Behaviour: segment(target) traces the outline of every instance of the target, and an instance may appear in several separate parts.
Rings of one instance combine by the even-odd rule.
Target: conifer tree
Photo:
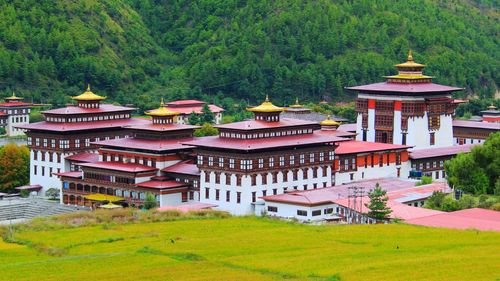
[[[367,194],[370,199],[370,203],[365,203],[365,206],[369,209],[368,216],[375,219],[380,220],[386,219],[392,211],[387,205],[388,198],[386,194],[388,192],[382,189],[378,183],[377,183],[374,189]]]

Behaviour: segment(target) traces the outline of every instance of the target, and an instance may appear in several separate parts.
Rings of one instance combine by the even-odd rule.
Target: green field
[[[396,224],[389,225],[313,226],[252,217],[181,219],[173,221],[123,224],[113,223],[103,223],[91,226],[43,230],[16,230],[14,237],[17,243],[0,242],[0,280],[239,280],[279,280],[283,279],[300,280],[500,280],[500,233],[438,229]]]

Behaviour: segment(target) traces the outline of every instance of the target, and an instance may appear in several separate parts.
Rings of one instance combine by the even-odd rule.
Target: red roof
[[[125,172],[136,173],[154,171],[158,170],[159,169],[148,166],[132,163],[112,162],[98,162],[94,163],[82,163],[81,166],[84,167],[103,169],[110,170],[121,171]]]
[[[142,130],[153,131],[162,132],[171,131],[182,130],[186,130],[190,129],[195,130],[193,129],[201,128],[199,126],[187,125],[172,123],[174,124],[156,124],[151,123],[147,124],[134,126],[130,126],[129,129]]]
[[[182,187],[185,187],[187,184],[171,180],[169,181],[163,181],[149,180],[151,181],[147,181],[140,183],[136,184],[137,187],[147,188],[156,189],[170,189]]]
[[[436,157],[443,156],[456,155],[456,154],[464,152],[465,153],[470,152],[472,147],[473,147],[479,144],[469,144],[467,145],[460,145],[445,147],[431,148],[414,150],[410,152],[410,158],[413,159],[419,159]]]
[[[100,104],[99,108],[85,108],[77,106],[69,106],[62,108],[55,109],[43,111],[42,113],[47,114],[60,114],[64,115],[85,114],[106,113],[124,111],[132,111],[136,109],[134,108],[126,107],[109,104]]]
[[[380,82],[382,83],[377,83],[365,85],[350,87],[346,87],[346,89],[351,90],[365,92],[385,92],[408,93],[412,93],[414,94],[423,93],[450,92],[455,91],[460,91],[464,89],[462,88],[452,87],[438,84],[430,83],[396,83]]]
[[[429,216],[407,220],[406,223],[417,225],[434,227],[438,227],[460,229],[472,229],[485,230],[500,231],[500,212],[497,211],[474,208],[447,213],[442,213],[431,216]]]
[[[82,152],[84,153],[80,153],[65,157],[66,160],[82,162],[91,163],[98,162],[99,160],[99,154],[95,153],[87,152]]]
[[[172,111],[177,112],[181,114],[190,114],[194,112],[198,114],[202,113],[202,111],[203,105],[197,106],[181,106],[183,107],[177,106],[171,106],[167,105],[166,108]],[[215,105],[208,105],[209,108],[211,112],[218,113],[224,111],[224,109]]]
[[[83,174],[83,172],[79,171],[74,171],[70,172],[54,173],[53,174],[57,176],[61,176],[73,178],[82,178]]]
[[[223,138],[216,136],[199,138],[193,141],[185,142],[184,144],[200,147],[212,148],[229,149],[245,151],[283,147],[289,147],[311,145],[316,145],[337,142],[349,140],[347,139],[323,134],[319,134],[309,133],[311,134],[306,134],[290,136],[275,137],[255,139],[245,139]]]
[[[402,180],[397,178],[381,178],[379,179],[372,179],[354,182],[347,184],[324,188],[305,191],[292,191],[287,193],[262,197],[262,199],[267,201],[312,206],[330,203],[337,199],[339,199],[347,197],[349,193],[349,187],[363,187],[366,193],[367,192],[375,187],[376,183],[379,183],[382,188],[388,192],[406,189],[415,187],[415,182]]]
[[[168,173],[186,174],[189,175],[198,176],[200,175],[200,171],[196,164],[189,164],[182,162],[181,162],[165,168],[161,171]]]
[[[126,118],[128,119],[108,120],[88,122],[66,122],[62,123],[54,122],[49,122],[45,121],[16,126],[15,127],[22,129],[33,130],[54,131],[58,132],[63,131],[72,131],[89,130],[126,127],[134,125],[138,125],[150,123],[151,121],[146,119],[140,118]]]
[[[206,104],[205,102],[197,100],[177,100],[179,101],[174,101],[166,103],[167,106],[197,106]]]
[[[21,186],[14,188],[17,190],[23,190],[34,191],[42,189],[42,186],[38,184],[34,184],[36,185],[31,185]]]
[[[13,102],[8,102],[0,103],[0,107],[24,107],[33,105],[31,103],[21,102],[17,102],[11,101]]]
[[[223,129],[246,130],[255,130],[273,128],[293,127],[297,126],[308,125],[314,125],[317,127],[319,126],[317,122],[313,122],[311,121],[288,118],[281,118],[279,122],[270,122],[258,120],[249,120],[221,125],[214,126]]]
[[[336,148],[335,153],[340,155],[345,154],[349,154],[369,152],[377,151],[394,150],[405,150],[412,147],[411,146],[382,143],[371,142],[357,141],[352,140],[348,141],[339,143],[339,146]]]
[[[459,127],[476,128],[481,129],[496,130],[500,130],[500,123],[481,122],[462,120],[453,120],[453,127]]]
[[[352,132],[356,132],[357,128],[357,124],[355,123],[351,123],[353,124],[341,124],[338,128],[337,130],[341,131]]]
[[[315,132],[315,134],[322,135],[327,135],[341,137],[351,137],[356,136],[356,133],[349,132],[336,130],[326,130],[322,129]]]
[[[156,151],[162,151],[192,149],[192,146],[181,144],[185,142],[193,141],[194,138],[171,139],[163,140],[159,139],[155,140],[135,138],[126,138],[122,139],[113,139],[101,141],[91,142],[100,146],[125,148],[132,149],[138,149]]]

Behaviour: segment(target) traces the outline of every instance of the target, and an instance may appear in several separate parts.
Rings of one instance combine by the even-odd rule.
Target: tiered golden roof
[[[414,80],[422,80],[420,79],[428,80],[433,78],[431,76],[423,75],[422,71],[425,66],[426,65],[422,64],[416,63],[413,59],[412,51],[410,49],[407,60],[405,63],[398,64],[394,65],[398,68],[398,75],[386,76],[384,77],[391,79]]]
[[[275,105],[270,102],[268,97],[266,94],[266,98],[264,102],[260,105],[255,107],[249,108],[247,108],[248,111],[260,113],[272,113],[281,112],[285,110],[284,108],[275,106]]]
[[[394,65],[399,68],[402,67],[410,67],[412,68],[417,67],[421,67],[421,68],[425,67],[425,65],[414,62],[414,61],[411,49],[408,54],[407,61],[404,63]]]
[[[148,115],[155,117],[160,117],[175,116],[179,114],[178,112],[172,111],[165,107],[165,104],[162,97],[160,104],[160,107],[157,109],[151,110],[145,113]]]
[[[486,108],[489,110],[495,110],[498,108],[492,104]]]
[[[329,115],[328,114],[327,119],[326,119],[320,122],[320,125],[325,126],[337,126],[337,128],[340,124],[341,123],[334,120],[330,118],[332,117]]]
[[[301,108],[303,107],[300,103],[299,105],[299,101],[297,97],[295,103],[296,104],[291,105],[290,108]]]
[[[24,98],[18,97],[14,94],[16,93],[14,92],[13,91],[12,96],[5,98],[5,100],[21,100]]]
[[[88,85],[87,90],[83,93],[77,96],[71,98],[74,100],[81,101],[100,101],[106,99],[106,97],[104,97],[94,94],[90,89],[90,85]]]

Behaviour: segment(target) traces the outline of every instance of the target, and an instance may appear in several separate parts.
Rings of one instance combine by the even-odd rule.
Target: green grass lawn
[[[229,218],[183,219],[175,221],[123,224],[102,224],[53,230],[18,230],[14,236],[18,243],[7,243],[0,240],[0,280],[230,280],[279,280],[283,279],[300,280],[500,280],[500,233],[438,229],[399,224],[385,225],[341,225],[311,226],[253,217],[233,217]]]

